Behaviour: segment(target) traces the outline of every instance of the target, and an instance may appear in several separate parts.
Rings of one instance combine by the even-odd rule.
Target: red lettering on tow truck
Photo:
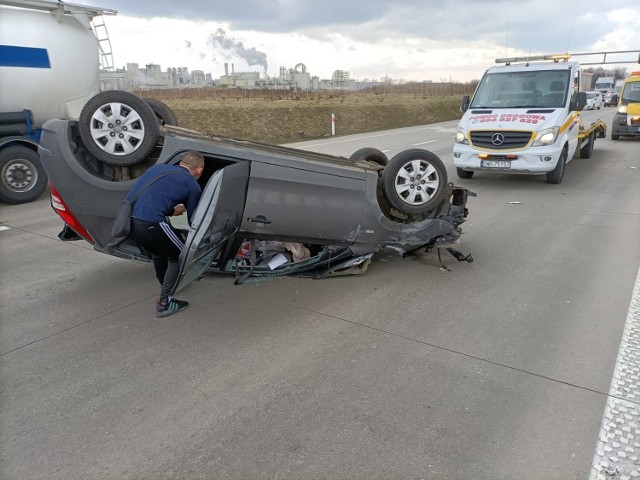
[[[545,121],[546,117],[544,115],[528,114],[501,114],[499,118],[499,122],[515,122],[536,124]]]
[[[469,122],[474,124],[478,123],[482,123],[495,122],[498,118],[497,114],[484,114],[486,115],[481,115],[473,116],[469,117]]]

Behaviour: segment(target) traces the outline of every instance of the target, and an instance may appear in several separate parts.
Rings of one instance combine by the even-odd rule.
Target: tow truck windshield
[[[520,108],[558,108],[566,106],[567,96],[567,86],[570,80],[570,71],[541,70],[539,71],[507,72],[490,73],[484,76],[479,85],[469,108],[486,108],[497,109]]]
[[[622,94],[621,104],[626,105],[630,103],[635,103],[640,102],[640,82],[633,83],[627,83]]]

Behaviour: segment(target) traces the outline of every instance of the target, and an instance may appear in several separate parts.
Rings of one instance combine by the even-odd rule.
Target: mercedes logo
[[[504,135],[500,133],[496,133],[492,135],[491,139],[491,143],[496,146],[499,146],[503,144],[505,139],[504,140]]]

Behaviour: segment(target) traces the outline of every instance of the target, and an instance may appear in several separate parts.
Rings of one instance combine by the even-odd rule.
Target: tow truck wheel
[[[584,158],[587,159],[591,158],[593,153],[595,140],[595,133],[593,132],[589,135],[588,140],[586,144],[580,149],[580,158]]]
[[[472,178],[475,172],[470,170],[464,170],[461,168],[456,168],[457,175],[459,178],[464,179],[468,179]]]
[[[446,195],[448,181],[446,167],[438,156],[426,150],[416,149],[411,149],[399,153],[391,159],[383,172],[382,180],[385,196],[394,208],[403,213],[420,215],[430,212]]]
[[[565,146],[562,151],[557,164],[554,170],[546,174],[547,182],[550,184],[560,184],[563,180],[568,152],[567,146]]]
[[[110,165],[125,166],[136,164],[148,156],[156,146],[159,135],[159,122],[152,108],[142,99],[130,93],[122,91],[105,91],[94,96],[84,107],[79,117],[79,130],[81,138],[88,151],[99,160]]]
[[[378,164],[382,166],[386,166],[388,164],[389,160],[386,154],[384,154],[381,150],[373,148],[366,147],[358,150],[351,155],[348,159],[355,161],[360,160],[364,160],[373,162]]]
[[[47,182],[47,177],[36,151],[23,145],[19,145],[6,148],[0,151],[0,200],[10,204],[20,204],[29,202],[34,200],[42,194],[46,188]]]

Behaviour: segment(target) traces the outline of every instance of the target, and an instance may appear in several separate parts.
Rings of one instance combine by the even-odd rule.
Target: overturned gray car
[[[116,239],[110,235],[117,208],[139,175],[155,163],[176,164],[184,152],[195,149],[205,157],[205,170],[199,181],[204,192],[197,210],[190,213],[191,227],[185,227],[185,248],[180,257],[181,270],[174,293],[205,272],[217,272],[235,275],[237,283],[252,275],[274,276],[292,274],[319,277],[364,272],[373,254],[383,248],[390,248],[402,254],[423,249],[428,252],[443,246],[460,261],[473,259],[450,248],[460,240],[461,225],[467,217],[467,199],[472,193],[448,182],[445,166],[437,156],[425,150],[412,149],[401,152],[390,160],[380,151],[372,148],[360,149],[348,159],[284,147],[210,136],[163,124],[157,112],[141,99],[125,92],[105,92],[96,96],[85,107],[79,120],[51,120],[44,125],[39,153],[50,182],[52,207],[70,227],[99,251],[120,257],[138,260],[150,260],[150,255],[131,239]]]

